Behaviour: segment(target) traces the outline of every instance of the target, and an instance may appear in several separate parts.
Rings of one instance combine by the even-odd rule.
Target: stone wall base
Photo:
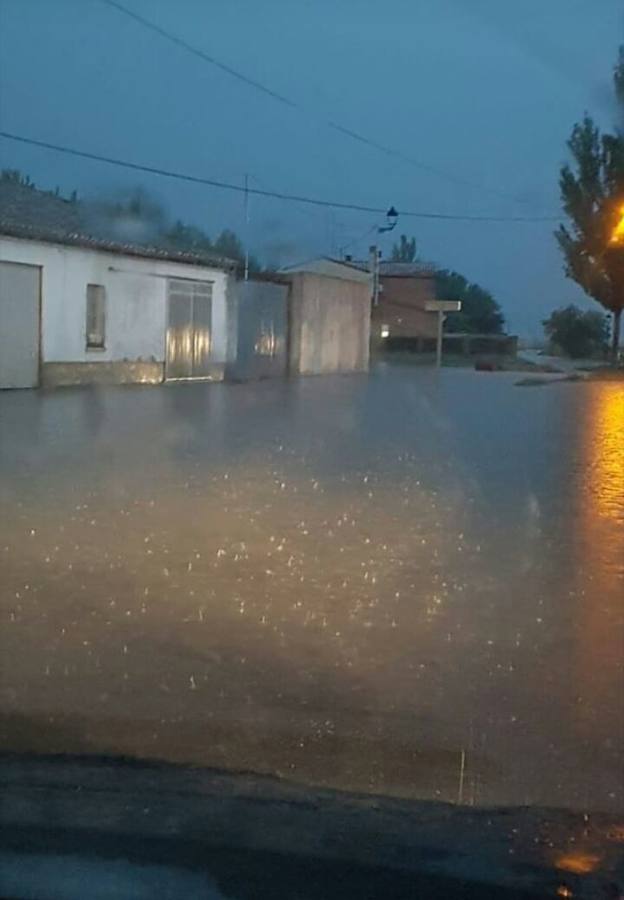
[[[206,368],[205,373],[201,376],[190,378],[172,378],[166,379],[166,382],[174,384],[179,383],[186,383],[214,381],[216,382],[223,381],[226,375],[226,363],[213,363],[208,367]]]
[[[42,363],[41,382],[44,387],[98,384],[127,384],[131,383],[154,384],[161,383],[164,378],[164,364],[160,362],[126,361],[104,361],[100,362],[56,362]]]

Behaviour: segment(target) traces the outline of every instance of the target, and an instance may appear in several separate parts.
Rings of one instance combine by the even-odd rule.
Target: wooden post
[[[443,301],[435,300],[425,302],[425,309],[429,312],[437,312],[438,316],[437,323],[436,362],[436,366],[440,369],[442,360],[443,326],[446,312],[459,312],[461,309],[461,301]]]
[[[436,351],[436,365],[439,369],[441,367],[442,359],[443,327],[444,319],[444,313],[442,310],[438,310],[437,334]]]

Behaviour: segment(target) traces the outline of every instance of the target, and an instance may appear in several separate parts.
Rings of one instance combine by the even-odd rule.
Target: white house
[[[233,352],[228,307],[233,278],[231,261],[186,253],[92,239],[81,235],[40,236],[31,228],[0,224],[0,388],[11,388],[89,383],[156,382],[172,379],[221,379]]]

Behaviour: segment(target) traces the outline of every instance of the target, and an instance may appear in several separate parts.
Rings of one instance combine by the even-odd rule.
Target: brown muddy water
[[[188,385],[0,393],[0,735],[4,749],[124,754],[279,774],[302,783],[475,804],[536,804],[624,812],[624,385],[616,382],[555,384],[529,390],[514,386],[514,375],[392,367],[363,376],[235,385]]]

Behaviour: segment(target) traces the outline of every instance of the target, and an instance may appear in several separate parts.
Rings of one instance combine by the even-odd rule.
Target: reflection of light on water
[[[554,860],[554,864],[557,869],[577,875],[588,874],[595,870],[601,861],[600,855],[579,851],[562,854]]]
[[[590,417],[586,437],[586,449],[592,477],[591,495],[596,511],[601,516],[624,521],[624,389],[617,385],[604,385],[594,397],[595,401],[590,406]]]
[[[621,633],[617,626],[623,594],[624,536],[621,527],[624,523],[624,390],[619,384],[604,383],[592,385],[578,427],[580,449],[578,469],[577,514],[573,519],[576,532],[576,558],[572,560],[574,575],[574,593],[579,603],[575,616],[577,638],[579,699],[577,713],[585,735],[611,740],[621,721],[605,721],[601,711],[605,703],[611,704],[621,689],[621,662],[622,654]]]
[[[608,837],[611,841],[619,843],[624,843],[624,824],[622,825],[616,825],[611,828],[608,834]]]

